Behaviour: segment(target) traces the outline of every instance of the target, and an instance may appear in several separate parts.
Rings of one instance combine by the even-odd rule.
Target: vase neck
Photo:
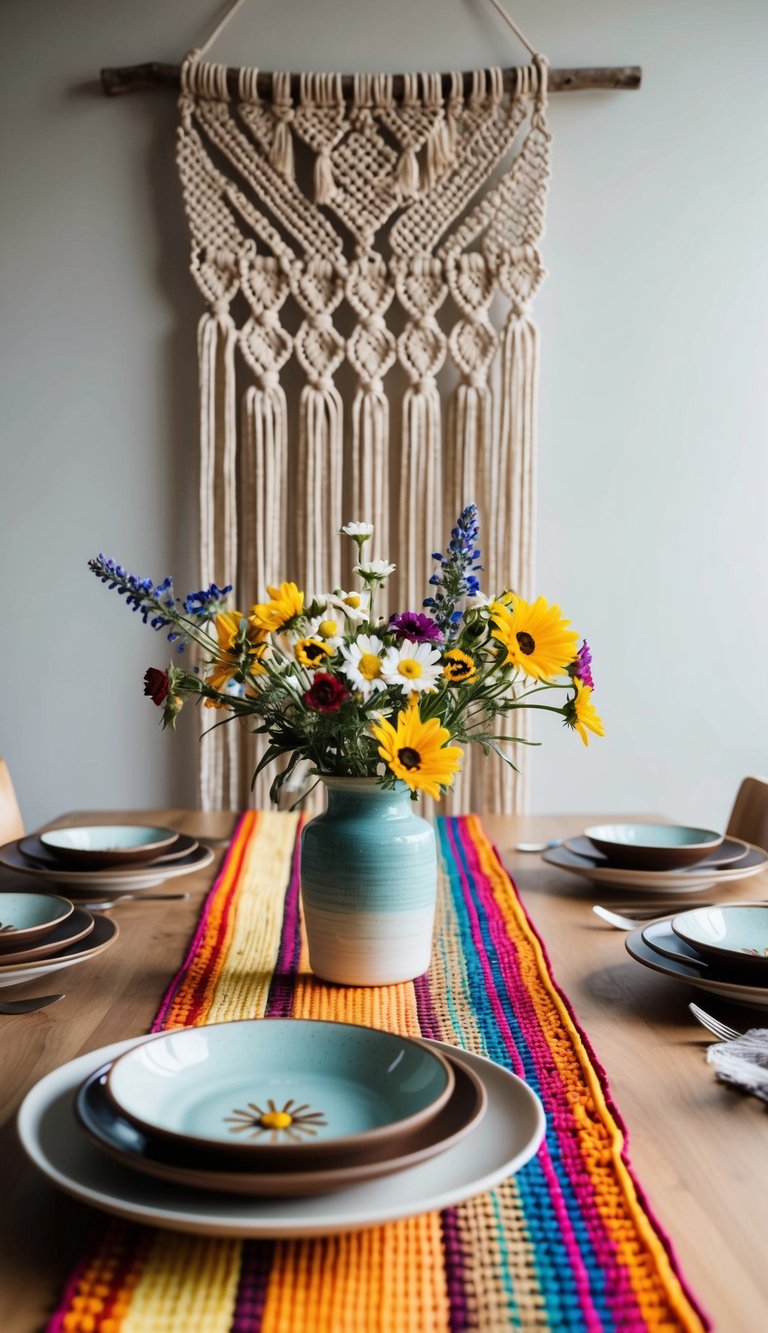
[[[327,791],[329,812],[346,812],[370,810],[374,807],[407,816],[412,808],[409,789],[405,784],[399,784],[393,788],[383,788],[375,778],[329,777],[322,779]]]

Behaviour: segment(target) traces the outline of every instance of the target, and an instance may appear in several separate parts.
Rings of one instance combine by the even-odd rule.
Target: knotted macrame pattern
[[[350,98],[337,74],[273,75],[271,100],[258,97],[256,70],[240,69],[236,97],[228,88],[226,69],[192,54],[183,64],[177,158],[191,237],[191,271],[207,306],[199,326],[201,445],[201,581],[236,581],[243,607],[264,598],[266,586],[287,578],[318,594],[350,583],[352,556],[336,533],[346,519],[370,520],[377,528],[370,556],[391,558],[399,567],[386,592],[392,609],[420,610],[437,552],[464,504],[476,500],[482,516],[483,587],[532,593],[536,332],[528,311],[543,274],[538,248],[543,226],[549,142],[546,120],[546,62],[540,57],[516,71],[515,88],[506,94],[500,69],[478,70],[471,75],[408,74],[396,101],[392,75],[355,75]],[[254,742],[232,723],[206,737],[201,747],[201,803],[206,809],[247,805]],[[469,763],[468,755],[452,807],[512,811],[524,805],[523,783],[498,761]],[[258,782],[251,799],[266,805],[269,777]]]

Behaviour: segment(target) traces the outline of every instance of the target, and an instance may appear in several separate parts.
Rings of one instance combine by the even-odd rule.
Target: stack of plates
[[[645,966],[737,1003],[768,1009],[768,904],[747,902],[695,908],[651,923],[629,933],[625,945],[630,955]]]
[[[21,838],[0,848],[0,864],[17,872],[42,879],[66,890],[68,896],[73,899],[118,898],[122,892],[134,894],[156,887],[167,879],[181,877],[203,868],[213,860],[213,852],[190,837],[167,828],[127,824],[63,828]]]
[[[443,1045],[349,1024],[297,1019],[261,1019],[184,1029],[106,1047],[49,1074],[29,1093],[19,1112],[19,1130],[25,1150],[46,1175],[77,1196],[117,1214],[175,1229],[220,1235],[309,1236],[359,1228],[443,1207],[488,1188],[520,1168],[536,1152],[544,1133],[544,1113],[537,1096],[524,1082],[482,1058]]]
[[[610,887],[664,895],[711,890],[757,874],[768,862],[768,854],[749,843],[708,830],[679,825],[648,823],[591,826],[580,836],[567,839],[561,845],[544,852],[543,859],[549,863],[595,883]]]
[[[71,900],[50,894],[2,892],[0,896],[0,988],[35,979],[76,964],[100,953],[116,939],[118,931],[113,922],[76,907]]]

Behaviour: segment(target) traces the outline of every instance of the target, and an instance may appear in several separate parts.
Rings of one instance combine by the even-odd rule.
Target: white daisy
[[[402,685],[409,692],[422,692],[431,690],[442,673],[441,651],[425,643],[416,643],[406,642],[400,646],[388,649],[383,663],[382,674],[387,685]]]
[[[325,612],[308,620],[306,633],[310,637],[316,637],[327,643],[335,649],[341,644],[345,630],[344,618],[330,606]]]
[[[372,523],[355,521],[346,523],[340,530],[340,534],[349,536],[353,538],[362,538],[367,539],[373,534],[374,526]]]
[[[370,593],[366,591],[362,592],[346,591],[337,588],[334,593],[326,595],[320,600],[324,600],[326,604],[326,618],[333,618],[335,613],[341,612],[352,625],[368,620],[370,608]]]
[[[372,694],[385,688],[385,682],[383,678],[383,655],[386,645],[375,635],[361,635],[349,645],[342,645],[340,652],[345,661],[341,669],[354,688],[359,691],[364,700],[370,699]]]
[[[373,583],[377,582],[381,583],[395,571],[396,565],[385,560],[373,560],[355,565],[355,572],[359,574],[364,581]]]

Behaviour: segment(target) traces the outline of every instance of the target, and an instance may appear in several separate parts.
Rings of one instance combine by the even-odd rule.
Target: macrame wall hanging
[[[201,581],[235,581],[243,603],[261,600],[268,585],[290,577],[309,592],[349,586],[351,573],[337,529],[349,518],[376,524],[372,556],[392,558],[399,570],[387,586],[393,609],[421,609],[433,563],[462,507],[474,499],[480,507],[485,587],[531,594],[534,532],[536,332],[529,310],[543,273],[539,252],[548,169],[547,62],[535,52],[506,90],[500,68],[478,69],[470,75],[422,73],[393,75],[273,74],[268,97],[254,68],[239,69],[233,95],[226,68],[193,51],[182,66],[177,158],[191,238],[191,271],[208,308],[199,325],[201,437]],[[269,777],[250,794],[254,738],[229,725],[207,736],[201,747],[201,801],[205,809],[267,803]],[[466,763],[452,807],[512,811],[524,804],[523,784],[502,764]]]

